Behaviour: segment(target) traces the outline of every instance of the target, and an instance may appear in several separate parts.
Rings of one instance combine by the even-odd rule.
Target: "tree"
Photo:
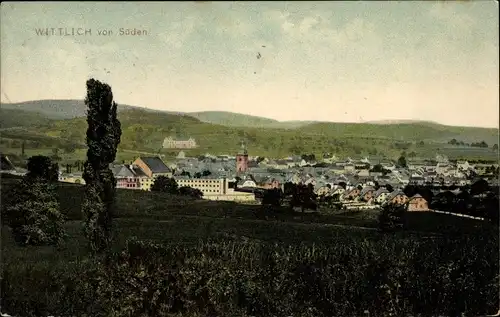
[[[392,185],[388,184],[386,184],[385,187],[387,190],[387,191],[392,192],[394,191],[394,189]]]
[[[194,197],[192,198],[201,199],[203,196],[203,194],[201,190],[194,188],[186,186],[185,186],[178,188],[178,192],[180,195]]]
[[[151,187],[151,191],[165,192],[167,193],[174,194],[178,194],[179,190],[178,185],[174,178],[170,178],[163,176],[158,176],[155,180]]]
[[[58,181],[59,168],[57,163],[52,163],[52,159],[46,156],[36,155],[38,156],[33,156],[29,158],[27,164],[28,172],[26,176],[31,180],[37,179],[39,178],[45,181],[50,182],[54,182]]]
[[[398,206],[393,204],[389,204],[384,206],[380,212],[378,219],[378,226],[380,231],[385,232],[393,232],[403,228],[403,217],[405,210],[405,205]]]
[[[474,196],[474,195],[478,195],[487,192],[489,189],[489,185],[487,181],[483,179],[479,179],[471,185],[471,187],[470,194]]]
[[[405,156],[401,155],[398,159],[397,163],[398,167],[403,167],[403,168],[407,167],[407,164]]]
[[[202,175],[203,176],[210,176],[212,173],[208,170],[203,170]]]
[[[498,144],[494,144],[492,148],[494,149],[492,150],[498,150]]]
[[[342,181],[337,184],[345,190],[347,186],[348,185],[344,182]]]
[[[417,186],[411,185],[407,185],[403,190],[404,194],[408,197],[412,197],[419,192]]]
[[[12,229],[15,241],[22,245],[37,245],[58,244],[65,236],[63,224],[64,218],[60,211],[55,184],[57,180],[57,165],[52,164],[50,158],[43,156],[34,156],[28,160],[28,172],[26,176],[13,190],[8,196],[12,199],[7,205],[4,212],[2,208],[3,219]]]
[[[306,185],[300,184],[296,186],[296,187],[294,192],[290,203],[291,207],[301,207],[303,213],[306,209],[317,210],[316,198],[316,194],[314,192],[314,188],[312,184]]]
[[[291,182],[285,182],[283,187],[283,191],[285,196],[289,196],[293,195],[296,189],[296,184],[295,184]]]
[[[280,188],[275,188],[264,191],[264,195],[262,201],[262,205],[269,205],[274,207],[278,207],[281,206],[283,193]]]
[[[109,166],[115,160],[117,148],[120,142],[122,132],[120,122],[117,118],[117,105],[113,100],[113,95],[110,86],[94,79],[86,81],[87,93],[85,103],[87,110],[87,127],[86,140],[88,148],[87,155],[87,160],[84,165],[85,192],[82,207],[82,211],[86,218],[84,226],[85,235],[89,240],[90,249],[94,252],[100,252],[108,248],[111,238],[111,229],[116,189],[116,180]]]
[[[61,160],[61,157],[59,155],[59,149],[57,148],[53,148],[52,151],[53,155],[51,156],[52,160],[57,161]]]
[[[182,176],[186,176],[191,177],[190,173],[183,170],[180,175]]]
[[[380,173],[382,173],[386,172],[386,171],[382,165],[380,164],[376,164],[376,166],[375,164],[371,170],[371,172]]]
[[[65,143],[62,148],[64,152],[70,154],[75,152],[77,148],[77,146],[73,143]]]
[[[317,161],[316,160],[315,155],[313,154],[303,154],[302,153],[301,158],[307,162]]]

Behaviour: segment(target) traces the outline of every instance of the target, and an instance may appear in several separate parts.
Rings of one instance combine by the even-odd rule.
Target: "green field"
[[[295,213],[285,208],[266,213],[261,207],[221,202],[213,202],[150,192],[118,190],[114,227],[113,250],[126,253],[113,255],[111,265],[104,271],[103,266],[89,257],[83,235],[80,209],[83,186],[62,183],[57,187],[61,209],[68,218],[66,225],[68,237],[60,247],[20,247],[15,245],[8,228],[2,227],[2,311],[21,316],[37,316],[49,314],[91,316],[172,316],[360,316],[367,310],[374,316],[387,316],[391,313],[407,316],[449,315],[458,316],[461,311],[468,316],[495,312],[498,305],[498,228],[480,221],[433,213],[411,214],[406,217],[407,230],[394,234],[381,234],[376,229],[376,212]],[[9,191],[19,179],[3,177],[1,181],[2,209],[9,204]],[[159,249],[146,244],[126,244],[131,237],[160,244]],[[162,306],[168,298],[177,298],[181,301]],[[140,292],[139,285],[148,288],[148,292]],[[149,310],[142,306],[141,302],[148,303]]]

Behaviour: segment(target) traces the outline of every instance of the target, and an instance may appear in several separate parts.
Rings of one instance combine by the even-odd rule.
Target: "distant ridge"
[[[203,122],[208,123],[232,127],[266,128],[283,129],[296,129],[306,127],[312,125],[330,126],[343,125],[361,125],[365,124],[374,125],[388,125],[415,124],[431,126],[441,129],[445,129],[449,127],[459,127],[445,125],[436,122],[415,120],[384,120],[370,121],[362,123],[311,121],[280,121],[268,118],[224,111],[183,112],[159,110],[137,106],[122,104],[118,102],[119,106],[119,111],[124,111],[134,109],[150,112],[180,115],[193,117]],[[66,100],[55,100],[38,100],[15,103],[1,103],[0,108],[4,109],[21,110],[27,112],[35,112],[44,115],[47,119],[51,119],[55,120],[76,118],[85,116],[85,112],[86,108],[83,100],[72,99]],[[498,128],[469,127],[460,127],[466,129],[494,130],[498,131]]]
[[[235,127],[269,128],[289,129],[293,129],[305,126],[317,121],[280,121],[263,117],[223,111],[205,111],[203,112],[190,112],[186,114],[194,117],[204,122],[209,123]]]
[[[0,109],[19,110],[42,114],[49,119],[71,119],[85,116],[86,107],[83,99],[81,100],[42,100],[28,101],[16,103],[0,103]],[[143,107],[127,105],[119,103],[119,111],[130,109],[139,109],[150,112],[160,112],[172,114],[181,114],[181,113],[158,110]]]
[[[403,124],[422,123],[426,123],[431,124],[440,125],[442,124],[433,121],[417,120],[406,120],[400,119],[402,120],[386,120],[368,121],[364,123],[373,124]]]
[[[165,136],[172,135],[192,136],[204,146],[196,155],[203,153],[225,153],[238,151],[242,139],[246,140],[254,153],[268,157],[285,157],[299,152],[320,154],[326,152],[349,156],[376,153],[396,157],[402,152],[399,142],[423,155],[446,150],[448,141],[454,139],[468,143],[485,141],[490,147],[486,149],[470,148],[466,151],[455,147],[454,150],[459,152],[453,155],[483,156],[497,156],[498,152],[491,149],[492,144],[498,144],[498,129],[484,128],[446,126],[429,122],[415,121],[394,124],[395,120],[390,123],[347,123],[300,121],[280,122],[272,119],[222,111],[209,111],[192,113],[163,111],[119,104],[119,119],[122,124],[122,140],[120,144],[123,149],[158,153]],[[80,145],[85,143],[86,124],[84,100],[43,100],[11,104],[1,104],[0,113],[0,125],[3,142],[1,146],[4,150],[17,151],[21,141],[27,141],[50,148],[63,148],[68,142]],[[424,148],[416,143],[423,141]]]

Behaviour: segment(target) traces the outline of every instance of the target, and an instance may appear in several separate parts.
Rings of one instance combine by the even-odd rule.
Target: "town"
[[[494,188],[498,188],[498,175],[499,167],[497,162],[485,162],[451,161],[443,155],[438,155],[433,159],[406,158],[402,155],[397,162],[380,157],[348,158],[341,160],[332,155],[325,154],[323,159],[317,159],[312,155],[295,156],[278,159],[250,156],[243,141],[240,151],[234,155],[212,155],[208,153],[198,157],[189,157],[181,150],[173,161],[164,162],[162,155],[147,157],[138,157],[135,161],[121,164],[111,164],[110,167],[116,179],[116,188],[149,191],[158,177],[173,178],[179,187],[189,187],[200,191],[203,199],[221,201],[231,201],[249,204],[261,204],[265,191],[275,189],[288,193],[287,185],[299,185],[312,186],[314,194],[321,201],[335,202],[336,208],[351,210],[377,209],[386,204],[406,205],[409,211],[430,211],[436,200],[440,201],[450,195],[456,196],[479,180],[483,180]],[[59,182],[84,184],[82,172],[78,170],[79,166],[67,165],[65,169],[60,169]],[[179,140],[168,136],[163,143],[164,148],[174,149],[188,149],[197,147],[195,139]],[[412,186],[431,188],[430,195],[422,195],[415,191],[410,197],[404,189]],[[5,156],[2,172],[24,174],[24,170],[14,167]]]

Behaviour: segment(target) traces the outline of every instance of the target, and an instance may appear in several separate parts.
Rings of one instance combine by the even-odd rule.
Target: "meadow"
[[[366,311],[372,316],[449,316],[491,314],[498,310],[498,227],[479,221],[433,213],[413,214],[406,218],[406,231],[390,234],[379,233],[376,228],[376,214],[372,211],[358,212],[296,213],[285,207],[272,211],[257,206],[199,200],[159,193],[118,190],[112,250],[106,255],[94,258],[89,256],[83,235],[80,208],[83,186],[59,183],[58,194],[61,208],[68,218],[66,225],[68,237],[59,247],[20,247],[15,245],[7,227],[2,227],[2,311],[17,316],[45,316],[49,314],[65,316],[366,316]],[[9,190],[19,179],[2,177],[2,209],[9,203]]]

